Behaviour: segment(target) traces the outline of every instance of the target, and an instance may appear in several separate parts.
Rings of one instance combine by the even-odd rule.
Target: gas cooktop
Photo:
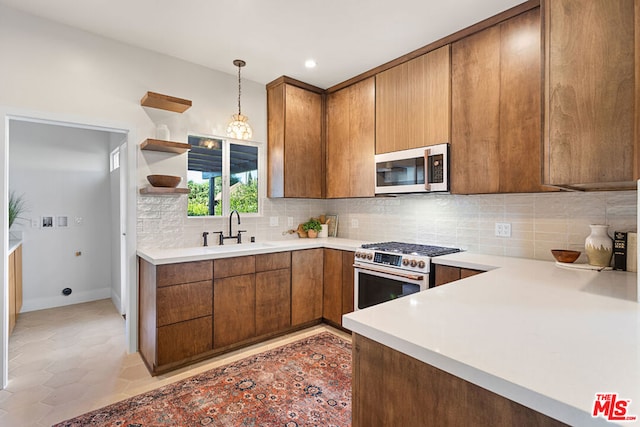
[[[461,249],[436,246],[397,242],[392,241],[390,242],[385,242],[366,244],[361,245],[363,249],[410,255],[431,257],[460,252]]]

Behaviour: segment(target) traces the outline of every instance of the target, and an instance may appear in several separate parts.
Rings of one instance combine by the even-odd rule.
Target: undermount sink
[[[214,246],[209,246],[204,248],[210,252],[216,252],[220,253],[231,252],[243,251],[263,249],[270,248],[276,246],[275,244],[263,242],[256,242],[252,243],[229,244]]]

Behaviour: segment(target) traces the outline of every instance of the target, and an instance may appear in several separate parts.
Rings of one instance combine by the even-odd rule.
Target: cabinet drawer
[[[255,256],[246,256],[242,257],[238,257],[222,259],[216,259],[214,262],[214,279],[255,273],[255,264],[256,266]]]
[[[212,314],[213,294],[213,285],[211,280],[205,281],[164,287],[157,290],[157,326],[163,326]]]
[[[161,265],[157,267],[157,287],[169,286],[171,285],[203,281],[212,279],[213,271],[213,266],[212,261],[203,261],[180,263]]]
[[[212,346],[212,317],[210,316],[161,327],[158,328],[158,364],[159,366],[183,360],[211,350]]]
[[[281,253],[276,253],[256,255],[255,266],[255,272],[277,270],[282,269],[286,269],[290,268],[291,262],[291,252],[279,252]]]

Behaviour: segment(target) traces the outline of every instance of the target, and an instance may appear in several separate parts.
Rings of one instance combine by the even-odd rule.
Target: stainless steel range
[[[354,293],[355,309],[361,309],[430,288],[431,257],[459,252],[461,249],[444,247],[396,242],[382,242],[380,243],[366,244],[356,251],[354,266],[355,272]]]

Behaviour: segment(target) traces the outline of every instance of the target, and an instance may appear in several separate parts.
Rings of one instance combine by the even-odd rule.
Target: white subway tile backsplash
[[[610,224],[610,235],[616,230],[632,231],[636,229],[637,195],[635,191],[614,192],[511,194],[459,196],[455,195],[406,195],[394,197],[325,200],[311,199],[263,199],[263,217],[243,216],[241,228],[248,230],[245,237],[255,236],[258,241],[271,240],[297,239],[297,235],[281,234],[313,216],[324,214],[338,214],[338,237],[372,241],[394,240],[457,247],[476,252],[551,260],[550,249],[561,248],[584,250],[584,240],[590,232],[589,224],[600,223]],[[202,231],[228,231],[228,218],[186,218],[187,196],[140,196],[138,198],[138,214],[137,227],[139,247],[186,247],[202,245]],[[495,222],[506,222],[512,225],[512,238],[495,238]],[[271,215],[279,218],[279,227],[269,227]],[[287,228],[287,217],[293,217],[294,226]],[[358,228],[351,228],[352,219],[358,219]]]

